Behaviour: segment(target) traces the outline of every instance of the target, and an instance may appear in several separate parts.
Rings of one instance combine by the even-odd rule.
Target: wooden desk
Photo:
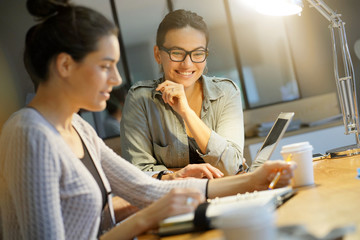
[[[357,168],[360,168],[360,156],[335,159],[327,159],[314,162],[314,173],[316,186],[299,189],[298,194],[277,210],[277,225],[282,226],[290,224],[304,224],[308,230],[315,235],[322,236],[334,228],[354,224],[356,225],[356,232],[346,237],[345,239],[360,239],[360,180],[356,179],[357,173]]]
[[[317,236],[323,236],[334,228],[346,226],[353,224],[356,226],[356,232],[345,237],[346,240],[351,240],[360,239],[360,179],[356,179],[357,173],[357,168],[360,168],[360,156],[335,159],[327,159],[314,162],[315,186],[299,188],[297,194],[283,205],[276,211],[277,219],[277,226],[283,226],[295,224],[299,224],[303,225],[313,234]],[[146,235],[139,237],[139,240],[147,239],[180,240],[194,239],[201,240],[219,240],[224,239],[223,234],[220,230],[212,230],[204,233],[186,234],[162,238],[160,238],[155,235]]]

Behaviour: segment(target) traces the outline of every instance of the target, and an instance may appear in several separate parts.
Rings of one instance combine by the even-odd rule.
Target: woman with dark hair
[[[173,179],[187,177],[203,177],[214,178],[236,174],[244,161],[243,156],[244,137],[242,103],[239,89],[231,80],[214,77],[208,77],[204,75],[208,53],[209,33],[203,18],[192,12],[180,9],[167,14],[158,27],[154,55],[163,72],[163,77],[157,80],[143,81],[136,84],[130,89],[123,111],[124,117],[121,123],[121,142],[122,156],[144,171],[155,177],[160,175],[164,179]],[[167,168],[181,168],[186,167],[174,173],[169,172]]]
[[[283,174],[278,184],[279,187],[287,185],[293,173],[293,166],[279,161],[266,164],[253,173],[215,180],[197,179],[190,179],[175,181],[159,181],[148,176],[131,164],[114,153],[97,135],[93,128],[76,113],[81,109],[92,111],[104,110],[112,88],[121,83],[121,78],[116,67],[120,54],[116,27],[103,16],[90,8],[71,5],[65,0],[27,0],[29,12],[41,21],[27,32],[24,59],[26,68],[37,87],[35,98],[26,107],[13,114],[3,127],[0,138],[0,231],[3,239],[97,239],[130,239],[158,225],[159,221],[171,216],[192,211],[207,197],[211,198],[250,191],[266,189],[278,169],[283,169]],[[111,195],[120,196],[141,210],[116,226],[112,209]]]

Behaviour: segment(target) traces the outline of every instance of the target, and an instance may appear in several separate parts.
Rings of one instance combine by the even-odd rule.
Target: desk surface
[[[283,226],[297,224],[303,225],[313,234],[317,236],[323,236],[334,228],[356,224],[356,232],[345,237],[346,240],[351,240],[360,239],[360,179],[357,179],[357,168],[360,168],[360,156],[334,159],[326,159],[314,162],[314,166],[315,186],[299,188],[297,194],[276,211],[277,219],[277,226]],[[185,234],[162,238],[161,239],[167,240],[194,239],[201,240],[205,239],[216,240],[224,239],[223,234],[220,230],[213,230],[202,233],[190,234]],[[156,235],[145,235],[138,238],[139,240],[148,239],[160,239]]]

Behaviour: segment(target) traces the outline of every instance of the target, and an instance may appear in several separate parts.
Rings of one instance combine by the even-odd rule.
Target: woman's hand
[[[224,175],[220,170],[212,166],[212,165],[208,163],[205,163],[201,164],[190,164],[172,174],[172,178],[175,179],[181,179],[189,177],[196,178],[206,178],[210,179],[223,177]]]
[[[173,109],[175,111],[182,116],[186,113],[184,112],[191,110],[188,103],[185,93],[184,86],[181,84],[179,84],[169,80],[166,80],[157,86],[156,91],[160,91],[162,93],[162,97],[165,103],[169,104]]]
[[[260,167],[253,172],[251,177],[250,183],[254,186],[254,190],[264,190],[268,189],[269,185],[274,178],[277,172],[281,170],[281,175],[279,180],[276,185],[276,188],[283,187],[289,185],[294,174],[294,169],[296,168],[296,164],[293,162],[287,162],[279,160],[274,161],[267,161]]]
[[[101,240],[126,239],[131,239],[151,229],[158,227],[160,221],[161,221],[168,217],[194,211],[199,204],[205,201],[205,198],[202,193],[195,189],[177,188],[179,189],[173,189],[168,193],[147,207],[139,211],[100,237]]]
[[[205,201],[205,197],[198,190],[194,189],[176,188],[178,189],[173,189],[167,194],[158,200],[139,212],[138,212],[137,216],[140,213],[139,219],[147,219],[148,225],[146,230],[158,227],[158,223],[162,220],[168,217],[181,214],[187,213],[195,210],[197,206],[201,203]]]

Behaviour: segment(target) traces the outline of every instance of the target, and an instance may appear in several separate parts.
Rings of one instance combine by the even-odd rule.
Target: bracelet
[[[161,180],[162,177],[165,173],[164,169],[163,171],[160,171],[157,176],[157,179],[160,180]]]
[[[160,180],[161,180],[162,176],[164,175],[173,173],[173,171],[165,170],[163,170],[159,172],[157,176],[157,179]]]

